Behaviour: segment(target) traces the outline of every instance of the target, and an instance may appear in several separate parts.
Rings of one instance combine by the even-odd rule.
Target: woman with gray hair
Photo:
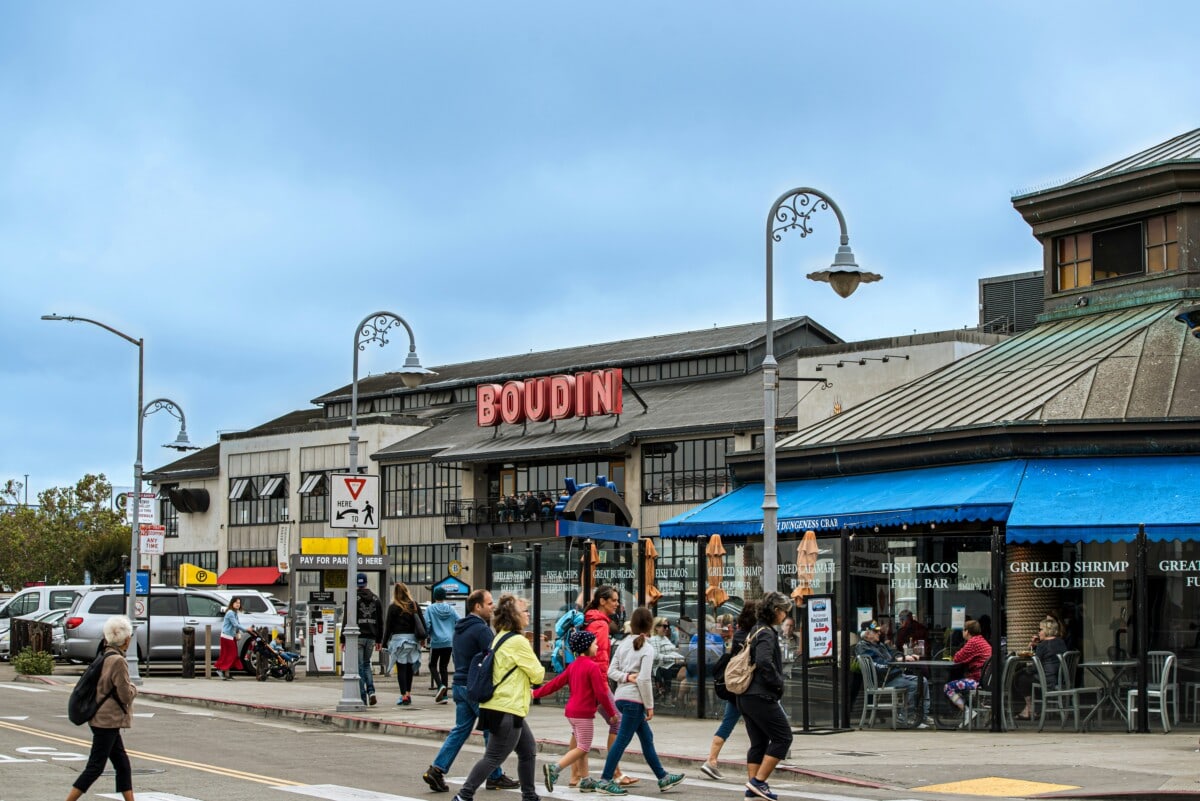
[[[792,607],[791,599],[779,592],[769,592],[760,600],[757,623],[752,631],[739,630],[734,637],[733,655],[743,648],[752,648],[751,660],[755,667],[750,686],[736,699],[751,743],[747,753],[748,780],[745,786],[747,798],[757,797],[769,801],[777,801],[777,795],[771,792],[768,780],[776,766],[786,756],[792,742],[791,728],[780,702],[784,691],[783,658],[776,629],[788,615]]]
[[[68,792],[67,801],[74,801],[84,795],[103,771],[106,762],[111,762],[115,773],[116,790],[127,801],[133,801],[131,765],[121,737],[121,729],[131,727],[131,709],[137,690],[130,680],[125,654],[131,643],[133,628],[128,617],[121,615],[107,619],[103,628],[106,647],[99,658],[104,660],[97,688],[96,700],[101,703],[95,715],[89,722],[92,735],[92,745],[87,764]]]

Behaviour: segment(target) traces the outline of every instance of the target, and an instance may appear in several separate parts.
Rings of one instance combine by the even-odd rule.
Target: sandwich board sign
[[[336,529],[363,529],[378,530],[379,477],[374,475],[348,474],[330,474],[330,527]]]

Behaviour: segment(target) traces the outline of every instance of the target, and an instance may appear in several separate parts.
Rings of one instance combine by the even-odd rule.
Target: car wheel
[[[257,675],[257,663],[258,659],[257,654],[253,646],[253,640],[247,639],[242,646],[240,657],[243,664],[244,672],[248,675]]]

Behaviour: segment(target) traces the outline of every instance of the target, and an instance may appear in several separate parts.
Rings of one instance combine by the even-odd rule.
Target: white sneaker
[[[723,775],[720,771],[717,766],[707,762],[704,762],[700,768],[701,772],[710,779],[719,780],[723,780]]]
[[[960,723],[959,728],[968,728],[972,720],[978,716],[978,713],[970,709],[965,709],[962,723]]]

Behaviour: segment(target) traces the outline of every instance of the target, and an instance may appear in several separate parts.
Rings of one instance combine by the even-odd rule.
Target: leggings
[[[750,744],[746,759],[748,764],[760,764],[765,756],[770,756],[780,760],[785,759],[792,742],[792,734],[789,722],[778,700],[766,696],[756,695],[742,695],[738,697],[737,705],[743,717]]]
[[[508,713],[494,715],[496,721],[491,729],[484,755],[473,767],[456,797],[468,801],[472,801],[479,786],[500,767],[508,755],[515,750],[518,757],[518,775],[522,801],[538,801],[538,796],[534,785],[537,744],[527,722]]]
[[[115,774],[115,788],[118,793],[132,791],[132,778],[130,761],[124,747],[120,728],[99,728],[90,726],[93,736],[92,745],[87,764],[72,786],[84,794],[101,774],[107,761],[111,761]]]
[[[398,662],[396,667],[399,689],[402,695],[406,695],[410,694],[412,687],[414,671],[414,667],[412,663],[404,662]]]
[[[436,686],[441,687],[449,687],[448,676],[447,672],[452,650],[451,646],[443,648],[435,648],[431,649],[430,665],[430,671],[435,681]]]

